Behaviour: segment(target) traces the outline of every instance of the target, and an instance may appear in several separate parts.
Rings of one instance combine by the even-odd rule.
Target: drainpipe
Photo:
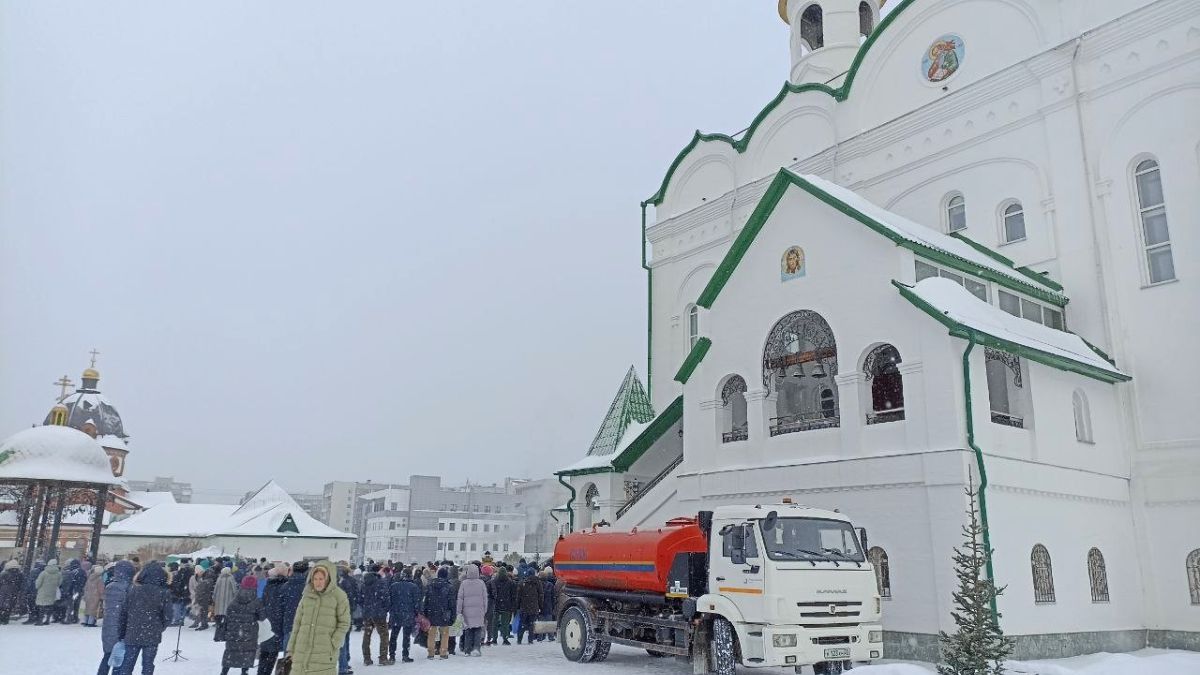
[[[566,504],[566,509],[569,515],[569,531],[574,533],[574,518],[573,503],[575,500],[577,494],[575,488],[565,481],[563,475],[559,474],[557,477],[559,482],[570,491],[571,495]]]
[[[647,350],[646,379],[647,397],[652,401],[652,335],[652,271],[647,262],[646,241],[647,202],[641,202],[641,267],[647,271]]]
[[[982,451],[975,441],[969,357],[977,343],[975,331],[968,328],[967,333],[968,344],[962,356],[962,361],[964,384],[964,399],[966,420],[967,440],[968,445],[975,453],[976,463],[980,476],[979,498],[980,518],[983,529],[983,545],[989,553],[986,562],[986,575],[995,587],[995,578],[991,552],[990,529],[988,525],[988,516],[986,494],[988,480]],[[992,596],[990,607],[993,622],[999,627],[996,598]]]

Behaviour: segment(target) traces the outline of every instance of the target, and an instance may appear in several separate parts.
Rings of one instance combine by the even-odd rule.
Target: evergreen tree
[[[979,494],[971,480],[965,490],[969,504],[967,524],[961,528],[965,541],[962,548],[954,548],[955,573],[958,579],[958,589],[953,594],[955,609],[952,613],[957,629],[953,636],[942,631],[938,637],[941,644],[941,662],[938,666],[938,675],[1001,675],[1004,671],[1002,663],[1010,656],[1013,647],[1012,640],[1004,635],[998,624],[999,614],[993,614],[992,607],[995,599],[1003,593],[1004,588],[998,588],[985,572],[993,552],[984,545],[985,529],[980,521],[977,500]]]

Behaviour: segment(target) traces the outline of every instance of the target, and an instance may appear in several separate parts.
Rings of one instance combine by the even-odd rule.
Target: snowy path
[[[447,661],[428,662],[414,649],[415,664],[365,668],[361,665],[361,632],[351,635],[352,664],[359,675],[413,672],[436,672],[442,675],[477,675],[480,669],[517,675],[552,675],[581,672],[597,675],[623,675],[629,673],[652,675],[690,675],[690,668],[672,659],[651,659],[640,651],[614,646],[607,662],[582,666],[571,664],[564,659],[557,643],[488,648],[481,659],[454,657]],[[10,625],[0,627],[0,673],[16,675],[89,675],[95,672],[100,658],[100,630],[80,627],[56,625],[41,627]],[[1135,654],[1095,655],[1062,660],[1010,664],[1010,672],[1019,675],[1194,675],[1200,672],[1200,653],[1146,650]],[[187,661],[164,662],[174,648],[174,632],[161,648],[155,672],[160,675],[215,675],[219,672],[223,646],[212,642],[212,632],[199,633],[184,629],[180,647]],[[930,675],[932,668],[923,665],[888,664],[855,669],[856,675]],[[793,671],[778,669],[743,669],[738,672],[757,675],[785,675]]]

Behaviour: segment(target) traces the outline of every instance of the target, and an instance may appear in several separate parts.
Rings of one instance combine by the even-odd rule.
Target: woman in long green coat
[[[292,662],[292,675],[337,675],[339,652],[351,625],[351,617],[349,601],[346,595],[335,582],[337,572],[332,562],[325,560],[314,565],[308,575],[302,598],[297,608],[287,649]]]

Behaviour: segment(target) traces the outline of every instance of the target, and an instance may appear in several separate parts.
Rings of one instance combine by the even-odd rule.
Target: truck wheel
[[[595,654],[597,643],[592,628],[590,619],[585,611],[578,607],[573,606],[564,611],[560,619],[558,631],[560,644],[565,658],[573,662],[585,663],[591,661]]]
[[[598,663],[602,662],[608,658],[612,644],[611,642],[597,640],[591,661],[593,663]]]
[[[714,620],[712,628],[711,651],[711,659],[715,675],[736,675],[736,661],[734,631],[732,624],[726,619],[721,616]]]

